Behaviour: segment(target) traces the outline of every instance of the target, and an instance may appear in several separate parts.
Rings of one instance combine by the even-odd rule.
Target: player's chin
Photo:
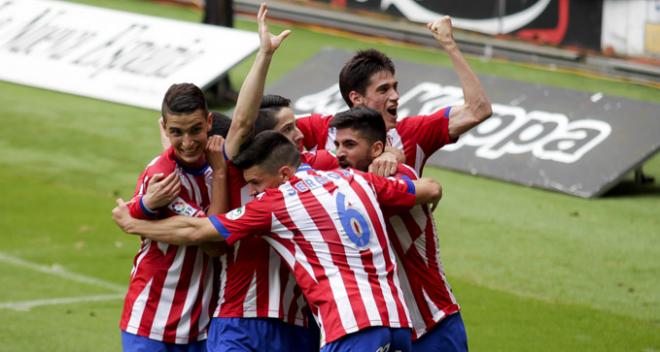
[[[194,163],[198,161],[199,161],[203,154],[202,152],[197,151],[195,152],[181,152],[180,151],[179,156],[181,160],[187,163]]]
[[[346,168],[351,167],[351,164],[344,160],[338,160],[338,163],[341,168]]]

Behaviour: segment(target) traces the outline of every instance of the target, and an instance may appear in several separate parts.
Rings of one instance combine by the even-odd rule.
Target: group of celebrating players
[[[444,274],[432,212],[442,194],[441,186],[431,178],[420,178],[427,157],[491,115],[491,106],[477,78],[456,46],[448,16],[428,24],[429,30],[450,57],[464,90],[464,104],[443,108],[430,115],[397,118],[398,94],[394,64],[385,54],[373,49],[358,52],[344,65],[339,76],[340,91],[349,109],[335,115],[315,115],[295,118],[288,99],[275,95],[263,95],[266,76],[272,57],[291,31],[272,35],[266,25],[267,7],[261,4],[257,17],[261,44],[253,64],[241,88],[232,118],[208,111],[202,90],[191,84],[175,84],[166,92],[162,106],[162,129],[165,151],[148,164],[138,181],[134,197],[127,203],[120,199],[112,217],[123,231],[141,236],[142,242],[134,261],[120,325],[123,351],[426,351],[467,351],[467,339],[459,308]]]

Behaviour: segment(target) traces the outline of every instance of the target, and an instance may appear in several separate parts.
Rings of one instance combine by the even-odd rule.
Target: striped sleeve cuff
[[[400,178],[406,183],[407,187],[407,193],[414,195],[416,194],[416,190],[415,186],[413,182],[409,177],[405,176],[404,176]]]
[[[215,227],[216,231],[226,240],[230,237],[231,233],[228,230],[221,222],[216,215],[213,215],[209,217],[209,219],[214,227]]]
[[[143,201],[143,196],[141,196],[139,200],[140,209],[141,209],[143,213],[149,217],[154,218],[158,215],[157,213],[146,206]]]

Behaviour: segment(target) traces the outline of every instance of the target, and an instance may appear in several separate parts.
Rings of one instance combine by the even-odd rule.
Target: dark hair
[[[211,112],[212,116],[212,127],[208,132],[207,136],[219,135],[226,138],[229,129],[231,124],[231,118],[221,113],[217,112]]]
[[[238,154],[232,161],[235,166],[241,169],[247,169],[257,165],[269,173],[274,173],[282,166],[287,165],[297,167],[300,163],[300,154],[296,147],[290,140],[280,133],[275,131],[263,131],[242,145]]]
[[[275,108],[290,107],[291,100],[287,98],[283,97],[279,95],[269,94],[271,95],[264,95],[260,105],[260,109]]]
[[[341,95],[348,106],[352,107],[353,105],[349,97],[350,91],[355,91],[364,96],[367,86],[369,85],[371,76],[376,73],[382,71],[389,71],[393,76],[395,73],[395,68],[393,63],[390,58],[383,53],[375,49],[369,49],[360,51],[352,57],[349,61],[345,63],[340,72],[339,77],[339,84]]]
[[[208,113],[207,103],[204,94],[200,88],[193,84],[189,83],[182,83],[180,84],[173,84],[167,91],[162,102],[161,113],[165,122],[169,114],[170,115],[175,115],[190,114],[198,110],[202,110],[205,118]]]
[[[265,95],[262,99],[256,120],[252,131],[251,136],[255,136],[261,132],[266,131],[273,130],[278,123],[277,114],[285,107],[290,107],[291,100],[278,95]]]
[[[386,126],[381,114],[377,111],[370,108],[360,106],[358,107],[354,107],[346,111],[340,112],[333,117],[329,126],[338,129],[344,129],[349,128],[355,130],[363,137],[367,139],[370,144],[380,141],[386,144]]]

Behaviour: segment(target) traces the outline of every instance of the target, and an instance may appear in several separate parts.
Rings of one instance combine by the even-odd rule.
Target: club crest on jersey
[[[178,215],[193,217],[199,211],[179,197],[178,197],[168,205],[168,208]]]
[[[242,207],[234,209],[226,214],[226,218],[230,220],[236,220],[243,216],[245,212],[245,206],[242,206]]]

